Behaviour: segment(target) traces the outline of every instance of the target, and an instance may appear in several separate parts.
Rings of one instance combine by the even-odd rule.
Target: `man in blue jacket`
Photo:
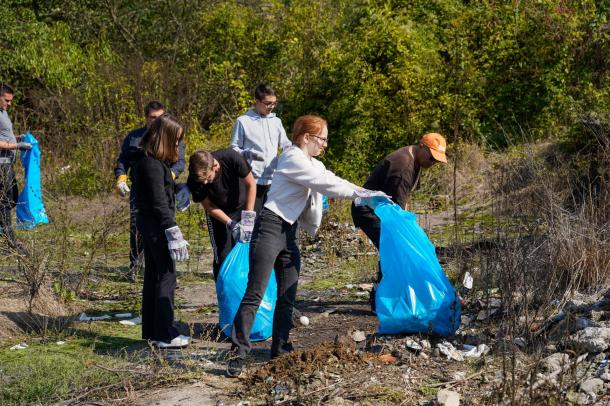
[[[142,241],[136,226],[135,195],[130,189],[127,183],[128,177],[133,182],[131,171],[136,153],[139,149],[141,139],[144,134],[152,122],[158,117],[165,113],[165,106],[158,101],[154,100],[146,104],[144,111],[145,113],[145,126],[134,130],[127,135],[122,144],[121,150],[114,170],[116,179],[116,189],[119,194],[124,197],[129,193],[130,209],[130,262],[128,278],[134,282],[142,267],[143,255],[143,246]],[[182,138],[179,144],[179,159],[169,167],[171,171],[174,179],[178,178],[185,168],[185,148]]]

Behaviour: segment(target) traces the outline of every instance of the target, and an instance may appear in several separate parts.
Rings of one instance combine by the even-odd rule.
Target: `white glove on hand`
[[[123,197],[130,193],[130,189],[125,181],[121,181],[116,184],[116,188],[119,194]]]
[[[363,188],[363,189],[355,191],[353,196],[355,197],[354,202],[356,206],[367,206],[374,210],[379,204],[384,203],[391,203],[390,197],[382,191],[373,191]]]
[[[17,142],[16,144],[16,148],[21,151],[25,151],[33,149],[32,148],[32,144],[27,142]]]
[[[250,242],[253,230],[256,217],[256,211],[241,210],[241,219],[239,225],[240,233],[239,237],[239,241],[244,242]]]
[[[188,248],[189,244],[183,237],[181,231],[178,226],[175,226],[165,230],[165,234],[168,242],[168,247],[170,254],[171,258],[176,261],[183,261],[189,258],[188,252]]]
[[[245,159],[249,160],[258,161],[264,161],[264,156],[259,152],[251,150],[243,150],[242,155]]]

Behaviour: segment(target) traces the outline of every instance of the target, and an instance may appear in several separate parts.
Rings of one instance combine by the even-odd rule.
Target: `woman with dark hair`
[[[134,182],[137,229],[141,232],[144,244],[145,265],[142,304],[142,337],[149,340],[154,345],[160,348],[180,348],[189,344],[190,338],[179,334],[174,325],[174,293],[176,286],[176,262],[188,259],[188,243],[184,239],[175,219],[175,185],[170,168],[171,163],[177,161],[179,156],[178,146],[183,133],[183,128],[171,115],[164,114],[154,120],[143,137],[134,164]]]
[[[308,115],[297,118],[293,128],[293,145],[285,150],[278,159],[278,163],[266,202],[254,226],[250,248],[248,285],[232,326],[233,355],[227,366],[227,374],[233,378],[241,373],[244,361],[251,348],[249,336],[259,306],[273,269],[277,283],[277,301],[274,315],[271,351],[272,358],[293,350],[288,338],[292,325],[292,316],[301,264],[297,238],[298,226],[314,236],[322,220],[322,194],[336,198],[354,199],[360,197],[363,204],[371,204],[375,198],[385,194],[364,189],[336,176],[315,158],[321,154],[327,146],[328,132],[326,121],[318,116]]]

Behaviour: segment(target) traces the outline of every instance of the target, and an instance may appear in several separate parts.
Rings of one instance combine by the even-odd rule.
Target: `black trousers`
[[[251,242],[249,257],[249,271],[247,288],[233,323],[231,339],[233,343],[233,348],[239,356],[244,356],[251,351],[250,333],[258,309],[263,297],[273,268],[277,283],[277,299],[273,322],[271,354],[272,358],[289,351],[292,347],[289,343],[289,334],[292,327],[292,316],[296,295],[301,264],[297,238],[297,222],[291,225],[273,212],[265,208],[257,218]]]
[[[169,342],[180,334],[174,326],[174,294],[176,286],[176,273],[175,262],[170,256],[165,235],[154,218],[143,216],[137,216],[137,226],[141,233],[144,244],[145,266],[142,296],[142,338],[146,339]]]
[[[4,244],[6,242],[11,247],[15,247],[16,243],[16,237],[13,229],[11,211],[16,206],[18,195],[18,189],[15,174],[12,165],[13,164],[3,163],[0,166],[0,236],[7,240],[0,243]]]
[[[135,192],[131,190],[129,199],[130,207],[130,271],[134,272],[134,275],[140,273],[143,263],[142,264],[143,243],[142,238],[137,228],[137,223],[136,219],[137,211],[135,204]]]
[[[261,185],[257,184],[256,189],[256,196],[254,210],[258,214],[260,213],[264,206],[265,201],[266,202],[268,190],[270,189],[270,185]]]
[[[226,225],[206,213],[208,230],[209,235],[214,255],[213,266],[213,270],[214,282],[218,279],[219,272],[223,262],[226,257],[235,245],[235,241],[228,230]],[[232,213],[226,213],[232,220],[239,221],[241,215],[241,211],[237,211]]]
[[[367,236],[377,249],[379,251],[380,238],[381,226],[381,222],[372,209],[366,206],[361,206],[357,207],[352,201],[351,210],[352,218],[355,226],[361,229]],[[380,263],[378,263],[377,282],[380,282],[382,276]]]

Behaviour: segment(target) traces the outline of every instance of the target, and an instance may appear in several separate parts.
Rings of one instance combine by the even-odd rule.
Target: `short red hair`
[[[297,118],[293,125],[292,136],[292,140],[294,144],[298,144],[298,143],[304,134],[314,135],[318,135],[322,132],[323,128],[327,126],[326,120],[318,116],[314,115],[305,115]]]

